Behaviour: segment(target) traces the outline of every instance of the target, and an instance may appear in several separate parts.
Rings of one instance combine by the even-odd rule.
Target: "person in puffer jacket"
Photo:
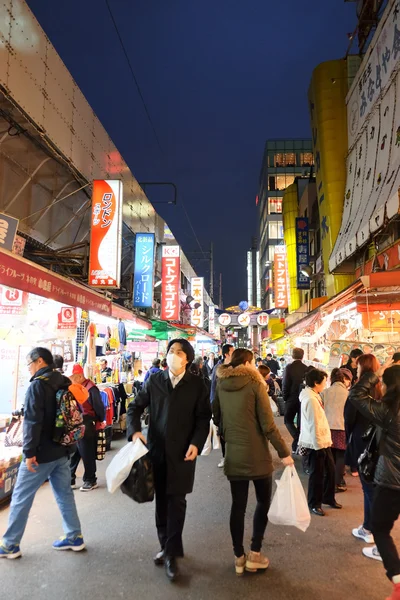
[[[375,401],[370,394],[370,389],[378,384],[380,372],[367,374],[358,382],[357,393],[350,394],[349,401],[366,417],[378,427],[379,439],[379,457],[374,477],[376,486],[371,515],[371,529],[377,549],[382,559],[388,577],[393,583],[393,592],[388,600],[400,600],[400,557],[390,533],[400,514],[400,366],[393,366],[383,371],[382,401]],[[373,548],[368,547],[363,550],[364,555],[372,557]]]

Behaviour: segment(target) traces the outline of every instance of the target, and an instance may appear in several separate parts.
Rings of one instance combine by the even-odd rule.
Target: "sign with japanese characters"
[[[288,284],[287,261],[286,246],[281,245],[279,246],[275,246],[274,261],[274,281],[275,307],[278,309],[283,309],[288,308],[289,304],[288,291]]]
[[[215,334],[215,306],[213,305],[209,305],[208,322],[208,330],[210,334]]]
[[[218,321],[221,326],[226,327],[230,325],[232,320],[232,318],[230,314],[228,313],[222,313],[219,317]]]
[[[23,256],[25,248],[26,243],[26,239],[19,235],[15,235],[12,251],[12,252],[21,256]]]
[[[111,313],[111,304],[107,299],[93,291],[51,272],[44,268],[16,255],[0,249],[0,284],[37,295],[55,300],[63,304],[74,306],[109,316]]]
[[[305,275],[301,272],[301,269],[309,265],[309,222],[307,217],[298,217],[296,220],[296,253],[297,275],[297,289],[310,289],[310,278]]]
[[[0,315],[21,315],[27,313],[28,294],[22,291],[2,285],[0,287]]]
[[[396,0],[389,0],[385,12],[381,19],[376,32],[354,81],[348,99],[348,122],[349,148],[352,146],[378,98],[389,82],[392,74],[398,65],[400,57],[400,2]]]
[[[268,313],[266,313],[262,312],[264,313],[259,313],[257,316],[257,324],[261,327],[265,327],[268,325],[269,321],[269,317]]]
[[[58,315],[58,320],[57,329],[62,330],[72,330],[77,328],[77,318],[76,309],[72,307],[66,306],[62,306]]]
[[[0,213],[0,247],[4,248],[11,251],[13,249],[14,239],[18,228],[19,220],[9,215],[3,214],[5,213]]]
[[[153,284],[154,262],[154,252],[155,238],[154,234],[146,233],[140,233],[136,234],[135,253],[134,284],[134,292],[133,305],[136,307],[151,307],[153,300]]]
[[[122,229],[122,204],[123,200],[122,189],[122,182],[118,180],[93,180],[91,227],[89,273],[89,285],[96,288],[118,288],[120,284]]]
[[[204,277],[191,277],[191,294],[194,299],[193,305],[199,304],[200,306],[192,309],[191,314],[191,325],[201,328],[204,326]]]
[[[251,317],[249,313],[243,313],[239,315],[238,316],[238,324],[242,326],[243,327],[247,327],[249,326]]]
[[[168,320],[179,320],[180,312],[180,247],[175,245],[164,245],[162,248],[162,288],[161,311],[161,319]]]

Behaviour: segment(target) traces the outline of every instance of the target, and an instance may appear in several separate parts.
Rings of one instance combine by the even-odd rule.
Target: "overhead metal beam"
[[[30,226],[33,227],[44,217],[56,202],[57,202],[61,195],[68,186],[75,182],[74,179],[67,182],[62,188],[54,199],[50,203],[48,206],[25,217],[20,220],[27,220],[38,214],[38,217],[31,222]]]
[[[10,201],[4,208],[5,213],[10,207],[11,207],[18,198],[23,191],[27,186],[33,179],[34,177],[44,164],[50,160],[52,159],[50,157],[46,157],[38,166],[28,178],[19,190]]]
[[[81,206],[75,214],[56,232],[49,238],[45,241],[45,245],[48,245],[55,241],[77,218],[81,217],[83,212],[85,212],[91,203],[91,199],[87,199]]]

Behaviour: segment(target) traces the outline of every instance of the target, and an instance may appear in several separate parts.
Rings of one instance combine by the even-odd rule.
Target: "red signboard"
[[[77,328],[77,318],[76,309],[68,306],[63,306],[58,314],[58,323],[57,328],[60,330],[72,330]]]
[[[179,320],[180,312],[180,246],[163,246],[162,251],[162,290],[161,313],[161,319],[168,320]]]
[[[0,285],[0,314],[5,315],[21,315],[26,313],[27,309],[28,293],[15,289]]]
[[[52,299],[62,303],[92,311],[109,316],[111,313],[111,304],[109,300],[94,292],[51,272],[46,269],[9,252],[0,249],[0,284],[8,286],[16,289]]]
[[[286,246],[276,246],[274,256],[274,281],[275,303],[275,307],[278,309],[288,308],[289,304],[288,291],[287,257],[286,250]]]
[[[93,184],[90,249],[89,276],[89,285],[98,288],[118,288],[120,284],[122,211],[122,182],[118,180],[95,180]]]

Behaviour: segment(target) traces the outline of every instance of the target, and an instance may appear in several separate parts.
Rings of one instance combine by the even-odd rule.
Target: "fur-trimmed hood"
[[[261,383],[265,386],[265,381],[262,376],[256,368],[248,364],[244,365],[238,365],[237,367],[233,367],[230,365],[222,365],[217,368],[218,385],[223,389],[227,391],[234,391],[242,389],[246,385],[251,382],[256,383]]]

